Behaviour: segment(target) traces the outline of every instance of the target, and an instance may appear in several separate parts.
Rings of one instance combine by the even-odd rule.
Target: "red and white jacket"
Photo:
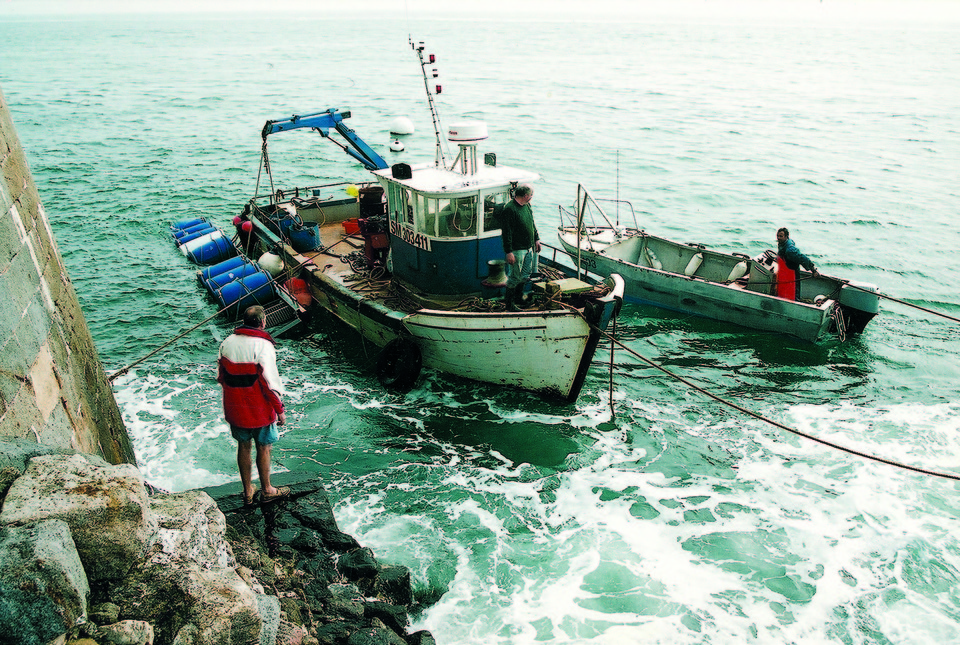
[[[264,330],[240,327],[220,345],[218,380],[222,387],[225,419],[234,426],[248,429],[259,428],[275,422],[284,409],[281,396],[284,392],[276,365],[276,355],[273,338]]]

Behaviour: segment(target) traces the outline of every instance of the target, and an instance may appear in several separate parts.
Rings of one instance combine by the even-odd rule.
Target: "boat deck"
[[[297,252],[287,244],[283,246],[287,267],[304,266],[313,281],[332,281],[370,301],[378,302],[393,310],[412,313],[422,309],[430,309],[465,312],[503,312],[505,307],[501,299],[502,289],[482,287],[478,279],[478,294],[465,297],[443,298],[435,296],[422,296],[400,286],[391,277],[385,266],[371,265],[365,254],[366,238],[360,233],[348,233],[342,223],[328,223],[319,227],[321,245],[314,251]],[[559,270],[540,265],[540,279],[533,281],[534,292],[545,296],[533,299],[525,311],[541,311],[557,308],[546,293],[587,295],[584,291],[607,292],[609,288],[600,284],[595,287],[578,282],[578,287],[564,286],[565,274]],[[279,241],[274,233],[258,222],[258,227],[271,238]],[[548,282],[558,284],[558,288],[551,288]],[[294,276],[302,273],[295,269]]]

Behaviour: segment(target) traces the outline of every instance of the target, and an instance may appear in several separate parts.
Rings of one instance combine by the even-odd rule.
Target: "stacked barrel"
[[[204,217],[176,222],[171,228],[171,234],[180,251],[194,263],[206,265],[219,262],[236,254],[236,250],[229,237],[219,228],[215,226]]]
[[[237,249],[231,241],[220,229],[213,226],[204,218],[175,223],[171,228],[171,233],[183,253],[195,263],[210,265],[197,272],[198,279],[223,310],[237,318],[248,307],[254,305],[265,305],[277,299],[272,276],[256,263],[237,253]],[[223,248],[221,240],[225,241],[227,248]]]

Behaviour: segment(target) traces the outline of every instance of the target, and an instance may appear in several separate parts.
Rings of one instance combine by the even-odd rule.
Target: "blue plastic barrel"
[[[189,252],[215,238],[223,237],[223,232],[219,229],[212,229],[184,242],[179,245],[179,249],[185,256]]]
[[[238,314],[250,306],[258,304],[262,305],[270,302],[275,299],[275,294],[273,284],[269,275],[262,270],[228,283],[212,293],[219,303],[221,309],[229,307],[231,311]]]
[[[197,218],[182,220],[171,225],[171,230],[181,230],[188,227],[193,226],[199,223],[207,221],[205,217]]]
[[[313,251],[321,246],[321,239],[318,224],[314,223],[306,224],[302,227],[294,226],[290,227],[288,233],[293,248],[298,252]]]
[[[248,262],[244,257],[238,255],[224,261],[202,269],[198,273],[198,280],[203,284],[212,277],[232,270]]]
[[[288,216],[284,216],[279,218],[278,223],[282,238],[283,237],[289,237],[291,228],[295,227],[296,223],[294,219]]]
[[[200,237],[219,231],[220,230],[210,225],[209,227],[190,232],[175,240],[178,246],[182,246]]]
[[[203,221],[193,225],[179,229],[173,230],[171,233],[174,238],[178,240],[187,235],[194,232],[205,229],[210,229],[215,228],[213,224],[207,221]]]
[[[229,283],[246,277],[262,270],[256,263],[244,263],[239,266],[225,272],[211,276],[204,282],[204,286],[213,294],[225,285]]]
[[[237,254],[237,250],[230,239],[223,235],[222,231],[218,231],[219,236],[215,235],[201,245],[195,246],[189,249],[186,254],[189,259],[198,264],[214,264],[222,261]],[[199,239],[194,241],[199,243]]]

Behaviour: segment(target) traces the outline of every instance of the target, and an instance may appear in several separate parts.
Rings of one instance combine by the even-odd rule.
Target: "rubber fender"
[[[648,246],[644,250],[646,254],[649,266],[658,270],[662,270],[662,264],[657,257],[653,251]]]
[[[702,253],[696,253],[691,259],[685,269],[684,272],[687,277],[692,277],[697,271],[701,265],[703,261],[703,257]]]
[[[398,337],[389,342],[378,355],[376,366],[376,375],[381,385],[390,390],[401,392],[406,392],[412,389],[420,373],[422,365],[422,356],[419,348],[415,342],[409,338],[403,337]]]
[[[727,282],[732,282],[737,280],[744,276],[747,273],[748,265],[746,261],[742,261],[737,264],[733,268],[727,278]]]

